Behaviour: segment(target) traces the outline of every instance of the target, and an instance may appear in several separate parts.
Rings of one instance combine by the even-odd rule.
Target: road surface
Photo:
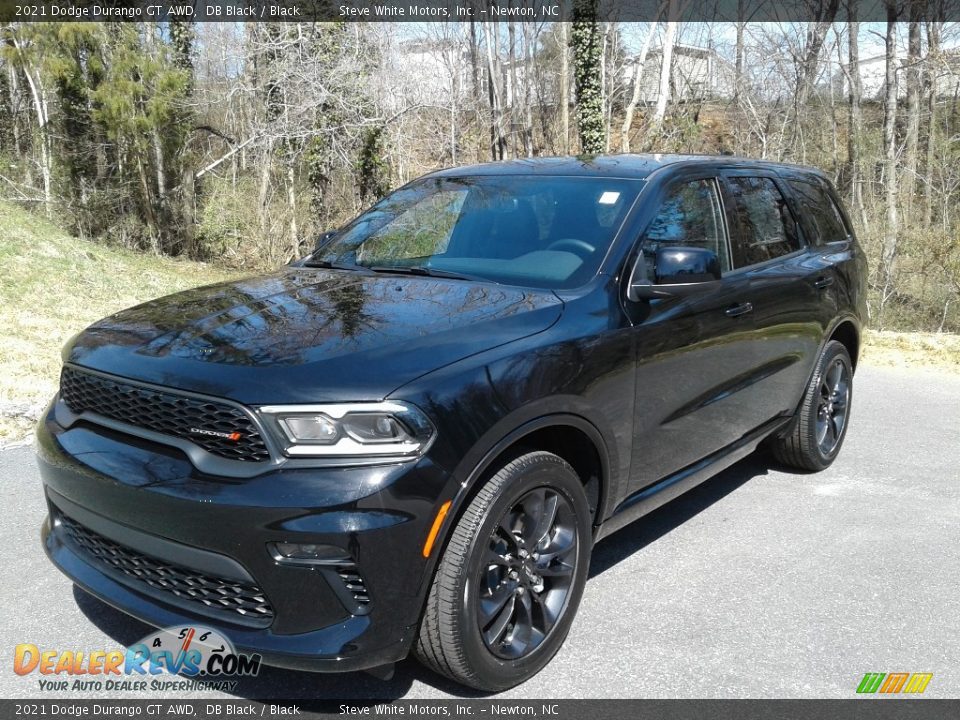
[[[591,575],[577,619],[563,649],[549,666],[531,681],[504,694],[508,698],[850,697],[865,672],[933,672],[926,697],[960,697],[960,376],[865,367],[857,374],[852,422],[838,462],[820,475],[786,472],[762,457],[751,457],[653,514],[603,541],[595,548]],[[78,590],[46,561],[37,536],[44,512],[38,476],[29,446],[0,452],[0,587],[4,610],[0,618],[0,697],[70,699],[98,694],[40,692],[37,673],[22,678],[12,672],[14,645],[27,641],[49,649],[111,650],[139,640],[149,629]],[[388,683],[365,674],[319,675],[266,668],[257,678],[241,681],[234,698],[435,698],[476,695],[435,676],[408,659]],[[201,692],[192,697],[217,697],[217,693]]]

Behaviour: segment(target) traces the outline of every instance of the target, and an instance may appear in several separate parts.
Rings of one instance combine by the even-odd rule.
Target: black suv
[[[402,187],[338,232],[325,234],[312,256],[272,274],[183,292],[118,313],[81,332],[65,348],[60,391],[38,429],[39,460],[49,512],[42,539],[51,560],[77,584],[108,603],[158,627],[203,622],[270,664],[323,671],[381,668],[413,653],[434,670],[478,689],[497,690],[518,684],[539,671],[560,648],[578,608],[594,543],[766,444],[782,463],[808,470],[822,470],[836,458],[846,433],[864,309],[865,260],[830,182],[817,170],[727,157],[624,156],[513,161],[436,172]]]

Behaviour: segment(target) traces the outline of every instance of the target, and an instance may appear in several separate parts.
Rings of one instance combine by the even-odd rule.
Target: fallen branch
[[[259,136],[253,136],[238,145],[219,158],[193,174],[191,180],[195,181],[207,173],[211,171],[230,158],[246,146],[259,138]],[[160,198],[165,198],[182,188],[184,183],[180,183],[163,194]]]
[[[45,202],[44,198],[32,198],[27,196],[20,188],[18,184],[0,173],[0,179],[8,183],[16,192],[20,194],[22,200],[38,202]],[[23,186],[35,193],[40,193],[42,196],[42,190],[27,186]]]

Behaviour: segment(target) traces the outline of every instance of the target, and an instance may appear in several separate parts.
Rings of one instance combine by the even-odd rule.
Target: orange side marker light
[[[422,554],[424,558],[429,558],[435,541],[447,513],[453,501],[447,500],[440,508],[436,516],[423,548]]]

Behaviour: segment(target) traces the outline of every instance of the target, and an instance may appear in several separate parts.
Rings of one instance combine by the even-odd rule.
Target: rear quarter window
[[[804,229],[811,237],[813,244],[821,245],[826,243],[844,240],[849,234],[840,211],[831,195],[822,181],[811,179],[788,178],[786,181],[800,206],[800,215]]]

